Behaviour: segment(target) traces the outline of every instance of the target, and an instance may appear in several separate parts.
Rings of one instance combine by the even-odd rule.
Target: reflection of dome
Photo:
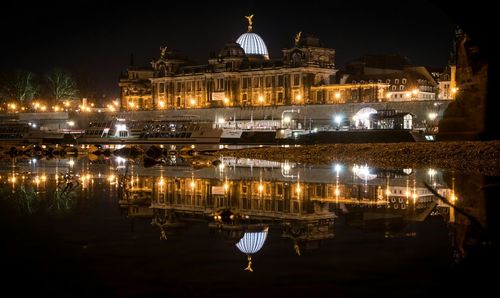
[[[258,34],[249,32],[242,34],[236,41],[243,49],[246,55],[261,55],[265,57],[265,59],[269,59],[268,51],[266,46],[262,38]]]
[[[236,245],[239,250],[247,255],[248,259],[248,266],[244,269],[253,272],[253,269],[251,268],[252,262],[251,254],[258,252],[262,247],[267,237],[268,227],[265,227],[262,231],[256,232],[245,232],[243,237]]]
[[[238,249],[242,252],[246,254],[253,254],[259,251],[262,247],[267,237],[268,230],[268,226],[261,231],[259,232],[245,232],[243,237],[236,245]]]

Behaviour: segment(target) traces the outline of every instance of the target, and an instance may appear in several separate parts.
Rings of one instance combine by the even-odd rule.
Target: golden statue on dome
[[[252,14],[253,15],[245,16],[245,17],[248,21],[249,25],[248,26],[248,32],[251,32],[252,30],[252,23],[253,25],[252,19],[254,15]]]

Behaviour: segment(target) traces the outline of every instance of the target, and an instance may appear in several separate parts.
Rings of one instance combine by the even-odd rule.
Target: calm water
[[[143,162],[116,158],[39,159],[0,159],[0,219],[3,278],[4,289],[18,294],[91,296],[233,297],[302,296],[321,295],[343,297],[374,295],[378,296],[457,295],[466,292],[480,294],[495,288],[493,281],[495,274],[487,271],[498,259],[495,253],[497,229],[498,178],[451,173],[437,169],[376,169],[367,165],[337,164],[317,166],[220,157],[216,160],[169,158],[161,165],[144,167]],[[424,182],[433,187],[446,201],[441,200],[427,189]]]

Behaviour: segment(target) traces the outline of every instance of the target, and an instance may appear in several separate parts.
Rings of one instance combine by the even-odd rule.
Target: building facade
[[[122,73],[119,80],[120,94],[120,105],[123,110],[135,110],[139,109],[144,110],[150,110],[154,109],[150,78],[153,77],[153,70],[149,68],[143,68],[129,67],[126,72]]]
[[[382,56],[370,55],[350,63],[342,76],[338,76],[335,61],[335,50],[324,46],[317,37],[297,33],[291,47],[283,49],[281,57],[277,59],[270,57],[264,41],[259,35],[253,32],[252,17],[248,16],[248,32],[244,33],[234,42],[225,44],[218,54],[212,55],[204,65],[193,64],[184,56],[172,49],[161,46],[159,58],[151,62],[151,68],[136,69],[132,67],[120,80],[122,110],[170,110],[231,107],[273,107],[297,105],[390,102],[390,101],[429,101],[451,97],[453,79],[445,76],[438,82],[425,67],[412,67],[407,58],[400,56]]]
[[[209,58],[208,65],[191,66],[185,65],[187,61],[178,59],[175,52],[166,52],[157,60],[152,63],[156,74],[151,80],[153,88],[153,100],[156,109],[182,109],[233,106],[245,107],[250,106],[272,106],[315,103],[316,100],[311,89],[316,86],[325,85],[333,83],[336,71],[334,61],[336,51],[321,46],[319,40],[313,37],[306,37],[297,41],[294,47],[283,50],[283,57],[279,60],[268,60],[267,50],[260,54],[246,52],[254,50],[245,44],[231,43],[226,44],[216,57]],[[261,43],[261,39],[255,39],[249,42],[250,36],[243,41],[253,45]],[[265,49],[265,45],[260,47]]]

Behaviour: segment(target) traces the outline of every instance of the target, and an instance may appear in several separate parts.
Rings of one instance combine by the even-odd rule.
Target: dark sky
[[[161,45],[180,50],[192,60],[205,63],[211,51],[218,51],[224,43],[233,40],[246,31],[246,21],[242,16],[254,13],[254,29],[266,42],[271,58],[279,57],[281,48],[291,45],[295,33],[299,31],[312,33],[319,37],[325,45],[337,49],[337,65],[340,69],[348,61],[368,53],[396,53],[407,55],[413,63],[434,66],[445,66],[452,46],[455,25],[443,11],[432,3],[425,1],[373,1],[368,3],[356,1],[306,1],[308,6],[300,5],[287,1],[272,2],[266,1],[208,1],[204,4],[188,1],[164,1],[160,2],[145,0],[131,3],[114,1],[72,1],[29,4],[20,1],[2,5],[0,12],[0,32],[2,37],[0,63],[0,69],[23,69],[42,73],[56,66],[66,68],[77,75],[91,78],[99,91],[115,97],[118,93],[117,80],[120,72],[128,66],[130,54],[134,53],[136,65],[146,65],[157,56]]]

